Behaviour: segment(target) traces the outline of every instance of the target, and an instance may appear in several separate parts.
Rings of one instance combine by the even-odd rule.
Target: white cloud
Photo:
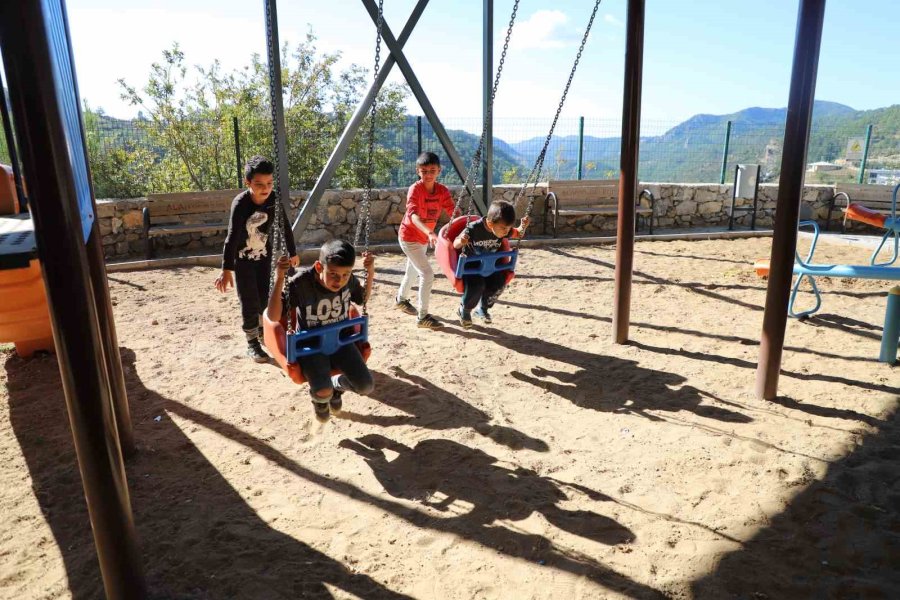
[[[153,62],[162,62],[162,51],[177,41],[185,55],[189,81],[194,77],[194,65],[208,66],[218,59],[226,72],[249,64],[252,52],[260,53],[265,60],[265,35],[262,9],[253,18],[185,11],[174,18],[167,11],[160,9],[74,9],[69,11],[73,49],[80,92],[94,108],[101,107],[114,117],[132,117],[137,110],[120,99],[117,79],[122,78],[139,89],[145,85]],[[281,41],[298,42],[304,33],[288,26],[280,28]]]
[[[603,18],[604,22],[605,22],[618,27],[624,27],[624,23],[611,14],[604,14]]]
[[[511,44],[517,49],[541,49],[560,48],[572,45],[574,38],[570,27],[566,27],[570,19],[565,13],[559,10],[538,10],[530,18],[515,25]]]

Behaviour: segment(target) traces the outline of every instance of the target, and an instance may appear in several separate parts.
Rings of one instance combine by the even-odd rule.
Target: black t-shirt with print
[[[318,280],[318,274],[313,267],[307,267],[298,272],[286,281],[283,299],[286,314],[288,293],[290,296],[290,307],[298,312],[298,328],[307,329],[339,322],[349,318],[350,303],[363,304],[364,290],[356,276],[351,275],[349,283],[336,292],[326,289]]]
[[[284,228],[286,247],[290,256],[294,256],[296,251],[290,223],[286,215],[282,204],[278,201],[276,193],[272,193],[262,205],[254,204],[250,190],[244,190],[232,201],[228,232],[224,243],[222,269],[234,270],[235,259],[257,261],[269,259],[272,241],[269,235],[276,208],[281,211],[281,217]]]
[[[466,227],[465,232],[469,238],[469,242],[465,249],[468,255],[501,251],[502,240],[510,237],[512,230],[503,238],[498,237],[487,228],[484,217],[470,223]]]

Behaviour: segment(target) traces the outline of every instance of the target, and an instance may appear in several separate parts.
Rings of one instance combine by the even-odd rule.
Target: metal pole
[[[726,126],[725,139],[723,149],[720,176],[720,185],[725,183],[725,178],[726,174],[728,153],[729,151],[730,138],[732,127],[732,121],[728,120]]]
[[[91,235],[86,245],[86,252],[92,287],[97,303],[98,324],[104,349],[104,357],[106,362],[115,409],[115,419],[123,457],[130,458],[136,454],[136,447],[122,364],[111,301],[99,226],[95,220]]]
[[[267,53],[270,66],[270,76],[274,79],[270,84],[270,101],[273,107],[273,133],[276,137],[278,161],[277,167],[278,173],[277,189],[278,195],[287,215],[291,215],[289,170],[286,143],[286,133],[284,116],[280,55],[280,49],[276,0],[264,0],[267,33],[270,38],[267,44]]]
[[[422,115],[416,117],[417,133],[417,157],[422,154],[423,150],[423,140],[422,119]]]
[[[402,47],[395,38],[388,24],[384,23],[382,32],[384,41],[409,85],[411,91],[418,102],[452,164],[458,175],[463,182],[467,179],[467,170],[429,100],[404,54]],[[377,6],[373,0],[361,0],[373,21],[377,19]],[[477,209],[483,214],[487,211],[479,197],[471,189]]]
[[[623,105],[620,173],[619,178],[617,235],[613,324],[614,342],[621,344],[627,343],[630,321],[630,302],[632,279],[635,230],[635,204],[639,158],[639,141],[645,5],[644,0],[628,0]]]
[[[235,153],[237,179],[238,183],[237,188],[244,188],[243,163],[241,156],[239,122],[236,116],[232,119],[234,139]]]
[[[366,94],[345,127],[326,164],[292,226],[295,238],[299,239],[313,215],[320,199],[327,189],[335,172],[346,154],[363,121],[368,114],[371,104],[396,62],[395,51],[391,49],[391,53],[386,57],[376,79],[370,86]],[[414,8],[397,41],[399,48],[403,47],[414,29],[429,0],[419,0]],[[377,6],[375,8],[374,19],[377,19]],[[382,33],[384,38],[385,22]]]
[[[858,178],[858,184],[864,184],[865,182],[864,175],[866,167],[870,144],[873,127],[872,124],[868,124],[866,132],[866,137],[864,147],[863,157],[861,163]]]
[[[578,147],[577,162],[577,180],[582,180],[583,174],[583,157],[584,135],[584,117],[580,115],[579,120]]]
[[[136,447],[124,376],[106,270],[99,224],[95,218],[86,246],[86,253],[94,297],[97,304],[97,314],[105,363],[107,367],[118,435],[122,454],[127,458],[136,454]],[[83,161],[88,174],[91,209],[96,216],[97,209],[90,168],[90,161],[86,145],[83,145]],[[68,48],[72,82],[77,106],[77,99],[81,98],[74,68],[74,54],[69,43]],[[87,140],[82,112],[78,109],[77,113],[82,139]]]
[[[485,141],[482,158],[483,162],[482,171],[483,175],[482,182],[482,198],[486,206],[492,202],[493,160],[493,116],[491,94],[492,96],[493,72],[493,0],[484,0],[483,7],[483,116]]]
[[[897,363],[898,343],[900,340],[900,286],[894,286],[888,293],[882,338],[879,356],[879,362],[893,364]]]
[[[16,190],[19,201],[19,211],[24,212],[27,205],[27,200],[22,182],[14,134],[12,124],[9,115],[9,107],[5,92],[5,82],[0,77],[0,114],[2,114],[3,126],[7,143],[11,166],[13,173]]]
[[[775,217],[770,266],[756,380],[756,395],[762,399],[774,399],[777,395],[777,387],[783,349],[794,260],[796,248],[800,201],[802,197],[804,175],[825,9],[825,0],[802,0],[799,10],[795,41],[792,72]]]
[[[85,245],[78,202],[85,189],[75,184],[75,167],[87,156],[82,139],[73,139],[71,118],[79,106],[69,55],[70,46],[64,7],[61,2],[23,0],[15,3],[0,3],[0,44],[7,76],[24,172],[31,198],[31,211],[48,300],[61,379],[105,590],[108,599],[142,599],[146,594],[115,417],[99,311],[93,291],[90,264]],[[88,242],[98,234],[95,223]],[[81,149],[70,145],[80,141]]]

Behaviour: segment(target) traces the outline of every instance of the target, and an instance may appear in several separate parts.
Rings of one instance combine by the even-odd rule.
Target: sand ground
[[[112,274],[110,281],[139,454],[126,465],[133,507],[152,598],[525,598],[900,598],[900,428],[897,413],[900,370],[876,362],[888,281],[821,280],[825,303],[816,319],[788,322],[778,401],[759,401],[753,391],[766,285],[749,268],[753,260],[768,255],[769,238],[728,241],[638,243],[635,256],[631,344],[612,344],[613,247],[524,249],[517,277],[494,311],[494,324],[465,331],[451,320],[457,300],[441,277],[436,282],[431,311],[448,322],[441,331],[425,331],[392,307],[403,264],[400,256],[379,256],[375,297],[370,304],[375,392],[370,398],[346,394],[344,414],[323,425],[315,422],[305,387],[294,386],[271,365],[257,365],[245,358],[236,296],[213,291],[214,268],[195,268]],[[100,598],[102,589],[55,358],[46,356],[25,361],[6,351],[0,373],[0,598]],[[869,250],[820,244],[819,260],[863,264]]]

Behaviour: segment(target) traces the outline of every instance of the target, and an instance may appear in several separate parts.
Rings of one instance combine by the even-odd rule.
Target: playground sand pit
[[[767,256],[771,238],[730,241],[640,242],[636,249],[629,346],[611,343],[614,250],[611,246],[524,249],[517,278],[494,309],[494,324],[463,331],[452,319],[457,301],[442,278],[436,280],[431,311],[447,323],[441,331],[422,330],[392,306],[404,261],[397,254],[379,257],[370,333],[376,389],[371,398],[345,394],[343,415],[323,425],[314,420],[306,388],[293,385],[272,365],[256,365],[245,357],[236,296],[213,291],[216,269],[198,268],[111,274],[111,290],[139,454],[126,465],[146,576],[153,598],[516,598],[900,598],[900,430],[896,416],[900,370],[876,362],[888,281],[819,280],[825,303],[816,319],[788,322],[778,401],[759,401],[753,392],[766,284],[752,272],[752,261]],[[100,598],[102,587],[55,360],[46,356],[25,361],[5,351],[0,416],[0,598]],[[822,243],[817,261],[865,264],[869,250]]]

